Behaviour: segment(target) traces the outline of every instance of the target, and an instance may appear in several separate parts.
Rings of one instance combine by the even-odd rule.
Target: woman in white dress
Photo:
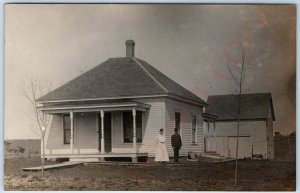
[[[169,161],[169,158],[168,153],[166,147],[166,138],[163,133],[163,129],[160,129],[160,133],[158,135],[156,139],[157,143],[155,159],[156,162],[164,162]]]

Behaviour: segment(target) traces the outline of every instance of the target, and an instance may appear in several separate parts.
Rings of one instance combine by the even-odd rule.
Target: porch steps
[[[224,160],[227,159],[227,158],[215,152],[207,152],[200,155],[203,157],[204,157],[216,159],[220,159]]]
[[[73,162],[67,161],[69,162],[64,162],[56,164],[50,165],[46,165],[44,166],[44,170],[54,169],[57,168],[68,167],[77,165],[85,163],[83,162]],[[42,170],[42,166],[38,166],[36,167],[22,168],[23,171],[37,171]]]
[[[100,161],[96,162],[86,162],[82,164],[86,166],[95,165],[110,165],[127,166],[152,166],[155,164],[150,164],[146,162],[127,162],[111,161]]]

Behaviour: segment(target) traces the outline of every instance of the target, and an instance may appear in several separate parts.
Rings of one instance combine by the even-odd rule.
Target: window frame
[[[177,124],[175,123],[177,123],[176,118],[177,117],[176,114],[179,114],[179,129],[178,127],[179,131],[179,135],[182,136],[181,125],[181,112],[180,111],[176,111],[176,109],[174,115],[175,117],[174,118],[175,128],[177,128]]]
[[[71,119],[69,114],[64,114],[63,117],[63,144],[66,145],[70,145],[71,143]],[[65,134],[66,135],[65,131],[67,130],[65,126],[66,125],[65,122],[66,122],[65,117],[69,117],[70,121],[70,128],[68,128],[68,129],[70,133],[69,136],[70,134],[69,138],[69,142],[66,142],[66,138]],[[74,145],[74,141],[73,139],[73,143]]]
[[[141,140],[139,143],[138,141],[135,143],[140,144],[144,143],[143,142],[143,135],[144,123],[143,119],[144,115],[143,111],[136,111],[136,124],[137,122],[138,113],[140,113],[141,121],[141,128],[137,127],[137,123],[136,126],[136,135],[138,130],[139,129],[140,129],[141,135]],[[124,113],[129,113],[131,114],[130,118],[131,116],[132,119],[129,119],[133,121],[132,114],[132,111],[122,111],[121,128],[122,126],[122,143],[125,144],[133,144],[133,140],[132,142],[126,142],[124,136],[125,136],[124,119]],[[132,140],[133,138],[133,130],[132,132]],[[132,123],[132,127],[133,127],[133,122]],[[132,129],[134,128],[130,128]],[[137,135],[136,136],[137,138]]]
[[[192,131],[191,136],[191,140],[192,144],[198,144],[198,139],[197,135],[198,136],[197,121],[197,116],[193,114],[191,116],[191,133]],[[195,134],[194,138],[195,136],[195,141],[193,141],[193,130],[195,130],[195,131],[194,135]],[[195,121],[195,125],[194,122],[194,120]],[[195,128],[192,127],[195,126]],[[195,120],[194,119],[192,118],[195,118]]]

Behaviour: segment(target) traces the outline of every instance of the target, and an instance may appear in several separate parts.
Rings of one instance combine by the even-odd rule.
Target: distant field
[[[36,157],[40,156],[41,148],[41,143],[39,139],[15,139],[13,140],[5,140],[5,144],[4,142],[5,148],[5,157],[6,159],[20,157]]]
[[[5,190],[134,190],[166,190],[181,191],[185,190],[190,191],[265,191],[295,191],[296,175],[295,162],[278,162],[262,161],[242,160],[239,164],[239,186],[233,187],[234,169],[234,162],[218,163],[200,163],[196,165],[192,164],[184,164],[177,166],[157,164],[153,165],[132,166],[110,165],[90,165],[88,166],[80,165],[73,167],[46,171],[43,178],[40,172],[25,172],[21,171],[21,167],[37,166],[40,165],[40,159],[34,158],[20,158],[16,159],[5,160]]]

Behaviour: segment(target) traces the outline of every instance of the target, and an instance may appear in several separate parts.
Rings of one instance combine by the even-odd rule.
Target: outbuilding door
[[[251,155],[251,143],[250,136],[242,136],[240,137],[239,138],[239,145],[238,154],[238,158],[250,157]],[[237,137],[235,136],[233,137],[229,137],[229,152],[230,158],[234,158],[236,157],[236,153]]]
[[[104,115],[104,136],[105,148],[105,152],[111,152],[112,148],[112,117],[111,112],[105,112]],[[101,117],[99,117],[98,120],[99,120],[98,124],[99,128],[98,127],[99,131],[99,146],[98,148],[100,152],[101,148]]]

